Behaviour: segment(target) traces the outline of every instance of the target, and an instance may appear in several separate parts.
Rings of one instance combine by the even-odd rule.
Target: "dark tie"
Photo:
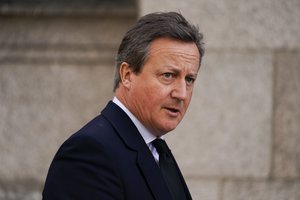
[[[180,172],[179,172],[174,159],[169,148],[168,147],[165,141],[161,139],[155,139],[152,143],[153,145],[156,149],[159,154],[159,165],[163,176],[166,182],[174,200],[186,200],[186,196],[185,194],[183,185],[179,175]]]

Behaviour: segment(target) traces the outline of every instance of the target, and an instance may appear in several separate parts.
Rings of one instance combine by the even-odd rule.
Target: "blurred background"
[[[39,200],[49,165],[55,153],[62,142],[100,112],[113,95],[114,60],[118,46],[123,35],[138,17],[154,11],[180,11],[191,23],[198,24],[205,37],[206,51],[194,91],[194,96],[187,115],[176,130],[168,134],[167,138],[186,179],[195,200],[300,200],[300,23],[300,0],[184,0],[126,0],[0,0],[0,200]]]

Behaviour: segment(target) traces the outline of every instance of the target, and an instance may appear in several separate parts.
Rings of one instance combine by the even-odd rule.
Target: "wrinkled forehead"
[[[147,58],[154,57],[160,57],[168,55],[169,56],[173,56],[182,58],[185,62],[190,60],[192,61],[196,60],[200,65],[200,54],[196,45],[194,42],[187,42],[174,39],[166,38],[158,38],[151,43],[148,49]]]

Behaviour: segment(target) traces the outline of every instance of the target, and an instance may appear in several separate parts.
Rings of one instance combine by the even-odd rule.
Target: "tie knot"
[[[155,147],[159,154],[164,153],[170,152],[169,151],[169,149],[165,141],[161,139],[154,139],[156,140],[152,141],[153,146]]]

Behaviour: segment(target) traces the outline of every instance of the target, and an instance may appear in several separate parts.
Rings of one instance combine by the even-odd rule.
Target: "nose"
[[[186,82],[185,80],[178,80],[174,85],[173,89],[171,93],[171,97],[174,98],[179,99],[177,100],[182,100],[182,101],[186,99],[187,95],[187,91]]]

